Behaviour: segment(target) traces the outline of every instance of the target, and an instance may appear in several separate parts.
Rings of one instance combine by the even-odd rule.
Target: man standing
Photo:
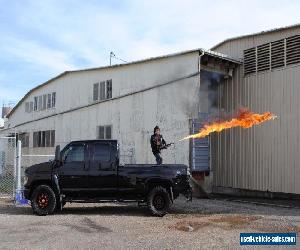
[[[163,149],[166,145],[166,143],[163,137],[160,133],[160,128],[157,126],[155,126],[154,130],[154,134],[152,135],[150,140],[152,151],[156,159],[156,161],[158,165],[162,164],[163,160],[160,154],[162,147]]]

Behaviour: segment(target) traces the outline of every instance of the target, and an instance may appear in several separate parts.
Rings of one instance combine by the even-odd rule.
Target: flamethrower
[[[171,142],[173,143],[166,144],[160,147],[161,151],[163,149],[166,149],[175,144],[176,143]]]

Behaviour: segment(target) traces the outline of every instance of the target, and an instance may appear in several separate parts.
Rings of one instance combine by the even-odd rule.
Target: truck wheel
[[[163,216],[169,211],[171,204],[171,200],[169,196],[169,194],[166,189],[160,186],[157,186],[152,189],[149,194],[148,197],[147,201],[148,207],[150,211],[153,215],[162,217]]]
[[[34,190],[31,197],[31,205],[34,213],[38,215],[45,215],[52,214],[54,211],[56,207],[56,197],[54,192],[50,186],[46,185],[38,185]]]

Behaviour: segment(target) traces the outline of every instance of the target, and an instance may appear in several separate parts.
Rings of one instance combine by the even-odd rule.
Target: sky
[[[209,49],[214,45],[228,38],[300,23],[300,1],[253,0],[249,1],[217,0],[212,1],[192,0],[153,0],[149,1],[137,0],[125,0],[121,1],[113,0],[42,0],[0,0],[0,104],[11,102],[16,103],[32,88],[67,70],[72,70],[109,65],[109,54],[112,50],[116,56],[126,61],[130,61],[192,49],[199,48]],[[113,64],[122,62],[112,59]]]

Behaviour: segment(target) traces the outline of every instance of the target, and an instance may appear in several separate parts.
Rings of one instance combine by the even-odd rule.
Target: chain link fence
[[[16,139],[13,137],[0,137],[0,198],[2,197],[9,198],[13,199],[15,194],[16,182],[16,166],[17,162],[16,155]]]

